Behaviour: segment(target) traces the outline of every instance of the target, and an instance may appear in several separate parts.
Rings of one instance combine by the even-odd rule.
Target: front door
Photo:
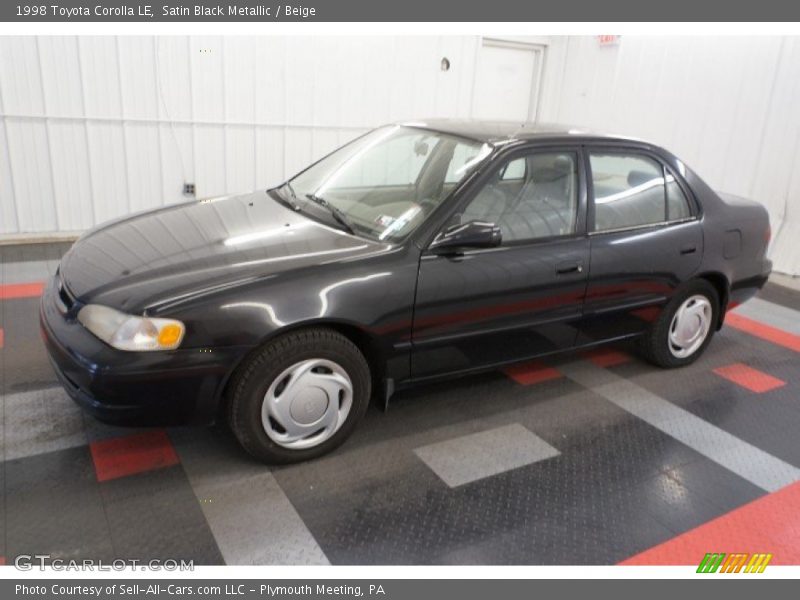
[[[413,331],[412,376],[416,379],[501,364],[571,347],[575,342],[586,286],[589,255],[589,243],[584,231],[585,196],[579,151],[572,149],[528,150],[516,151],[490,171],[455,211],[451,224],[472,221],[490,222],[499,226],[503,237],[500,247],[485,249],[469,249],[453,254],[423,253],[420,264]]]

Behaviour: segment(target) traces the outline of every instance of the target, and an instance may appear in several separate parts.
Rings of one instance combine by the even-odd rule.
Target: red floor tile
[[[714,369],[713,372],[720,376],[741,386],[755,393],[762,393],[786,385],[786,382],[753,368],[741,363],[734,364]]]
[[[157,430],[90,443],[90,448],[98,481],[102,482],[143,472],[178,464],[179,459],[165,431]]]
[[[800,481],[773,492],[650,549],[627,559],[620,564],[627,565],[698,565],[706,553],[715,552],[734,553],[773,553],[771,565],[800,565]]]
[[[800,352],[800,336],[785,331],[743,316],[738,314],[726,314],[725,324],[739,330],[750,334],[775,344],[792,350],[796,352]]]
[[[30,283],[22,283],[16,284],[0,285],[0,300],[20,298],[28,298],[41,296],[44,288],[44,282],[32,282]]]
[[[585,357],[597,366],[605,368],[610,367],[628,362],[632,359],[628,354],[611,348],[597,348],[583,353]]]
[[[534,361],[506,368],[503,372],[516,382],[522,385],[530,385],[545,381],[559,378],[563,376],[557,369],[544,365],[538,361]]]

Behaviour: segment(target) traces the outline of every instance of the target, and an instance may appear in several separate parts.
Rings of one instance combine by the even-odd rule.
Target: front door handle
[[[582,273],[583,269],[582,262],[575,262],[573,263],[562,263],[556,266],[556,274],[561,275],[573,273]]]
[[[681,248],[680,253],[681,255],[685,255],[692,254],[696,252],[697,248],[695,245],[688,245]]]

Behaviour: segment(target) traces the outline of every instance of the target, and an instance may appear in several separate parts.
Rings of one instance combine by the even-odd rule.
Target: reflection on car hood
[[[135,215],[96,229],[83,236],[64,257],[60,268],[61,276],[68,289],[79,301],[99,303],[138,313],[154,303],[161,303],[236,284],[271,277],[282,272],[373,253],[387,248],[387,246],[348,234],[318,222],[281,204],[264,192],[193,202]]]

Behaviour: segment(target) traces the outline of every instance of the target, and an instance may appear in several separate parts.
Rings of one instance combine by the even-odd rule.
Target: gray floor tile
[[[753,298],[735,309],[735,313],[767,324],[774,327],[790,332],[796,335],[800,335],[800,312],[759,298]]]
[[[81,411],[67,395],[61,387],[9,394],[4,397],[5,411],[4,438],[5,446],[5,459],[9,460],[36,455],[86,444],[87,440]]]
[[[253,461],[230,439],[218,429],[201,430],[196,428],[172,431],[171,436],[189,480],[225,562],[230,565],[253,565],[266,564],[295,565],[328,564],[327,558],[267,466]]]
[[[50,554],[52,558],[69,559],[93,558],[106,561],[116,558],[89,451],[84,447],[43,454],[19,460],[5,462],[6,510],[6,553],[11,557],[21,554]]]
[[[560,455],[556,449],[521,425],[512,424],[414,449],[416,454],[451,488]]]
[[[86,442],[90,443],[98,441],[141,433],[153,430],[149,427],[143,427],[121,426],[102,422],[87,413],[81,411],[83,420]]]
[[[750,444],[651,392],[638,384],[595,366],[587,361],[577,361],[559,366],[567,376],[625,410],[756,485],[768,491],[775,491],[800,479],[800,469]]]
[[[102,482],[98,487],[103,503],[115,554],[121,558],[147,560],[155,558],[162,559],[192,560],[198,565],[218,565],[223,561],[220,552],[184,472],[179,466],[175,465]]]

